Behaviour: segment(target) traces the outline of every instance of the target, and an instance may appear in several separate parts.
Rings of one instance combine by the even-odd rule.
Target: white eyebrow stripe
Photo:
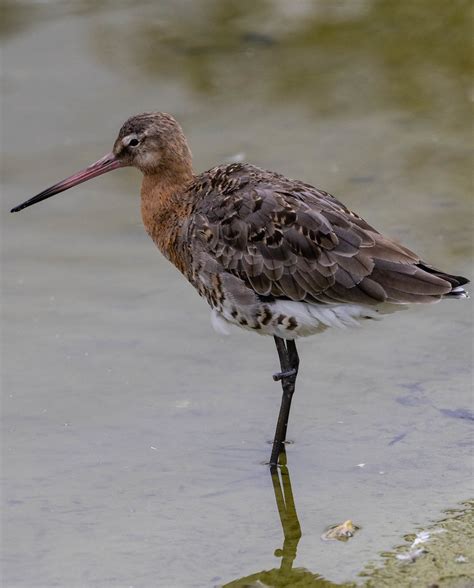
[[[132,140],[137,139],[138,141],[138,135],[134,133],[131,134],[126,136],[122,138],[122,143],[124,146],[128,146]]]

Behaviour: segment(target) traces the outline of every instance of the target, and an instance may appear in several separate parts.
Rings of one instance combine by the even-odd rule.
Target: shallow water
[[[7,2],[4,7],[2,260],[3,576],[5,586],[218,586],[281,565],[274,549],[282,548],[283,536],[267,460],[281,392],[270,376],[278,367],[272,340],[242,332],[223,339],[212,332],[207,307],[157,251],[140,226],[138,172],[120,170],[16,215],[8,215],[10,207],[108,152],[122,120],[131,114],[152,109],[173,112],[183,125],[194,153],[196,170],[240,158],[306,180],[332,192],[369,221],[447,271],[468,275],[472,244],[472,210],[467,41],[469,29],[464,2],[344,2],[258,3],[239,2],[152,2]],[[329,333],[300,342],[302,365],[290,423],[289,469],[302,535],[293,564],[336,583],[358,581],[359,571],[399,543],[405,533],[439,519],[442,511],[473,495],[470,435],[472,428],[472,301],[448,301],[428,308],[411,309],[356,330]],[[363,529],[347,543],[320,541],[325,528],[350,518]]]

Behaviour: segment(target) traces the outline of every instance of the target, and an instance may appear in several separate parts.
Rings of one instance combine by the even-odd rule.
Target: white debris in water
[[[186,408],[190,406],[190,401],[188,400],[180,400],[182,401],[177,401],[175,405],[176,408]]]
[[[398,554],[397,553],[396,558],[401,561],[414,562],[419,557],[425,553],[427,553],[425,549],[421,548],[420,548],[416,550],[410,550],[409,552],[402,554]]]
[[[360,463],[355,466],[361,468],[365,467],[366,464],[364,463]]]
[[[465,563],[467,562],[467,558],[465,556],[461,555],[460,555],[455,558],[455,562],[460,563]]]
[[[422,531],[416,535],[416,537],[411,546],[411,548],[413,548],[422,543],[423,543],[427,542],[430,538],[430,533],[427,531]]]
[[[156,451],[158,451],[158,448],[154,446],[150,446],[150,449]]]
[[[423,548],[416,548],[421,544],[425,543],[430,540],[432,535],[442,533],[446,531],[443,529],[435,529],[430,532],[428,531],[422,531],[416,534],[415,538],[411,545],[409,549],[406,553],[399,554],[395,555],[398,560],[408,562],[414,562],[419,557],[427,552],[427,550]]]

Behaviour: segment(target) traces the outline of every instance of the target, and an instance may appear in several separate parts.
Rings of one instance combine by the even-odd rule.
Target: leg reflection
[[[347,585],[334,584],[309,570],[301,567],[293,567],[297,552],[297,547],[302,534],[295,506],[284,446],[279,455],[279,467],[271,469],[271,475],[275,497],[284,537],[282,548],[275,550],[275,555],[281,558],[280,566],[269,570],[264,570],[232,581],[225,584],[220,588],[289,588],[297,586],[316,588],[354,588],[355,584]]]
[[[297,551],[297,546],[301,536],[301,530],[294,502],[290,477],[287,465],[286,453],[284,447],[280,454],[279,459],[280,467],[271,472],[272,479],[276,502],[284,536],[283,548],[275,550],[275,555],[282,558],[280,568],[283,574],[289,573],[292,567]]]

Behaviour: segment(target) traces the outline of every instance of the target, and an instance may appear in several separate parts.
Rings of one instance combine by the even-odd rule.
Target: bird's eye
[[[138,145],[139,144],[139,140],[135,138],[133,140],[132,138],[128,144],[128,146],[134,147]]]

